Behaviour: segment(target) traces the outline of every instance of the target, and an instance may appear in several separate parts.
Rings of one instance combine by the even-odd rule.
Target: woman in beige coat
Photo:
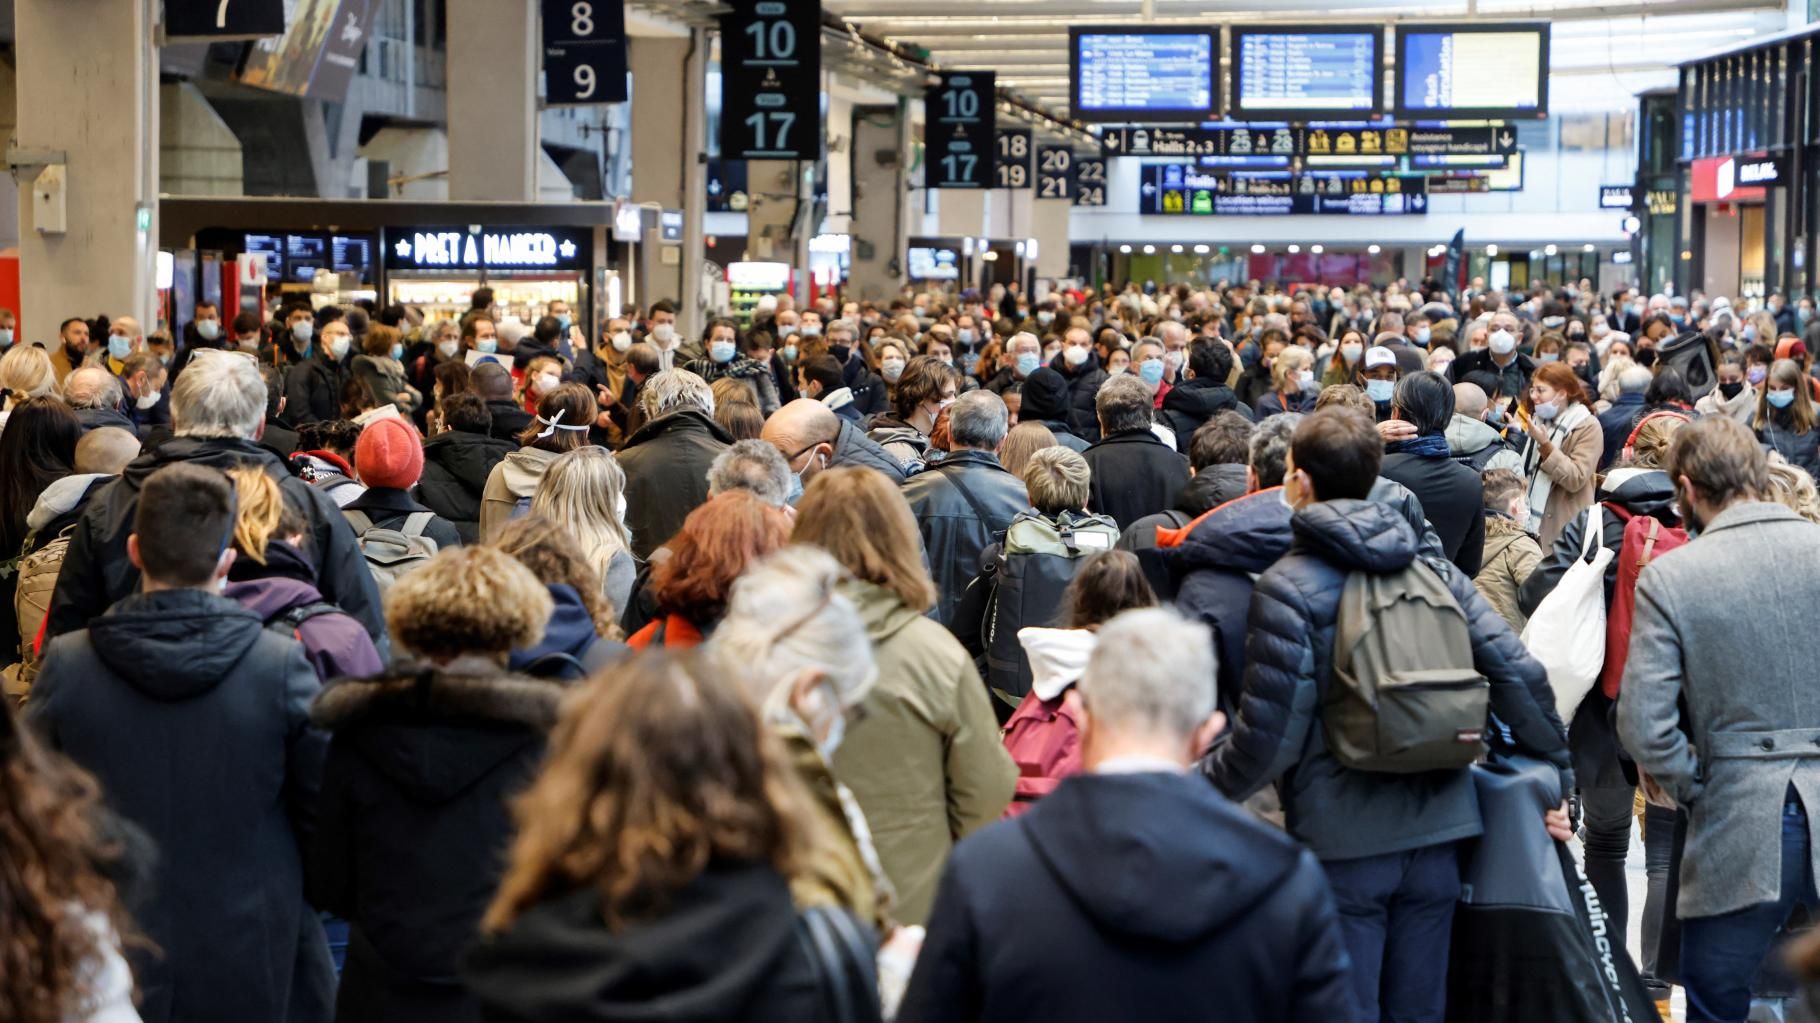
[[[865,713],[833,759],[834,776],[851,790],[864,812],[884,870],[897,890],[899,923],[920,925],[928,915],[947,856],[955,841],[1003,815],[1015,788],[1017,768],[1003,746],[989,696],[970,656],[952,634],[925,614],[935,604],[935,589],[923,564],[915,519],[895,483],[870,468],[825,469],[814,477],[798,506],[794,540],[826,549],[852,576],[839,589],[858,609],[878,665],[878,682],[865,704]]]
[[[1524,425],[1532,440],[1524,465],[1530,480],[1528,527],[1537,533],[1541,549],[1548,550],[1567,522],[1584,512],[1594,501],[1597,467],[1604,450],[1604,433],[1593,413],[1583,384],[1570,368],[1561,363],[1550,363],[1537,368],[1523,403]]]

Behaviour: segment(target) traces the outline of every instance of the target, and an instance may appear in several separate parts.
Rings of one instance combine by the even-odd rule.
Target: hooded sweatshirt
[[[1029,660],[1033,675],[1032,688],[1004,726],[1004,742],[1019,770],[1013,801],[1005,813],[1008,818],[1024,813],[1038,799],[1052,792],[1063,779],[1079,773],[1081,767],[1078,722],[1065,699],[1067,690],[1081,678],[1094,647],[1097,635],[1087,629],[1020,628],[1017,637]]]
[[[1451,455],[1457,458],[1468,458],[1493,445],[1499,445],[1501,450],[1484,463],[1481,472],[1502,468],[1523,474],[1522,456],[1502,443],[1502,435],[1495,429],[1479,420],[1456,414],[1452,418],[1445,432]]]
[[[509,454],[495,466],[488,475],[480,510],[479,535],[482,541],[488,539],[496,528],[511,518],[521,502],[528,504],[549,465],[560,453],[532,447],[525,447]]]
[[[28,532],[37,532],[61,518],[67,517],[78,511],[90,492],[97,483],[113,479],[111,474],[86,473],[69,475],[53,481],[41,493],[28,514],[26,522]]]

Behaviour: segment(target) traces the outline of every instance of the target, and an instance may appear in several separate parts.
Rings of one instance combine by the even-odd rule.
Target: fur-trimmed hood
[[[326,687],[311,709],[312,722],[318,727],[336,732],[336,743],[350,743],[376,769],[420,803],[443,803],[455,798],[483,776],[517,756],[528,744],[540,745],[555,722],[565,687],[561,682],[501,672],[485,675],[452,673],[400,663],[376,678],[339,680]]]

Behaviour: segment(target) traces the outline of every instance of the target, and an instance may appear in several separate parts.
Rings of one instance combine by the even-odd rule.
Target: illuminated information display
[[[1212,118],[1218,104],[1218,29],[1130,32],[1104,28],[1076,28],[1071,30],[1073,115],[1084,121],[1194,121]]]
[[[1235,28],[1233,42],[1233,114],[1330,113],[1372,112],[1380,108],[1382,29],[1362,26],[1353,30]]]
[[[1541,117],[1546,113],[1547,65],[1549,33],[1547,25],[1399,26],[1398,57],[1397,113],[1413,116]]]

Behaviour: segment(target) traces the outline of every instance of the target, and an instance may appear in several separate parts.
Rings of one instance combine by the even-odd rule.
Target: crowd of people
[[[497,314],[484,287],[459,321],[426,323],[415,309],[283,305],[264,314],[200,306],[179,341],[125,318],[67,319],[43,346],[0,332],[0,666],[0,1018],[24,1021],[1077,1020],[1205,1018],[1212,989],[1224,1020],[1430,1023],[1463,1018],[1457,977],[1495,975],[1585,996],[1564,1021],[1635,1019],[1685,989],[1686,1019],[1740,1023],[1820,970],[1795,908],[1820,913],[1809,805],[1820,793],[1820,706],[1800,629],[1820,595],[1820,327],[1811,302],[1599,293],[1587,283],[1453,294],[1431,281],[1359,288],[1238,285],[904,293],[889,302],[764,300],[750,324],[717,318],[686,339],[668,301],[578,325],[565,305],[529,325]],[[1575,842],[1607,960],[1589,974],[1570,949],[1488,948],[1455,920],[1487,870],[1516,886],[1579,888],[1553,858],[1513,854],[1498,786],[1520,790],[1516,849]],[[1650,882],[1633,966],[1625,864],[1640,827]],[[1630,1008],[1603,984],[1627,970],[1649,998]]]

